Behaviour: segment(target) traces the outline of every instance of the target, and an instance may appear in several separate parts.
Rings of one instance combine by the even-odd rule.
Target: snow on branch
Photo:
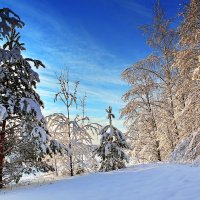
[[[39,104],[32,99],[28,98],[21,98],[20,102],[19,102],[21,110],[31,114],[32,113],[34,113],[38,121],[42,120],[44,118],[41,111]]]

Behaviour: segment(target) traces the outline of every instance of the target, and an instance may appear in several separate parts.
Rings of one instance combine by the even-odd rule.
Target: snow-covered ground
[[[184,165],[162,164],[149,164],[147,165],[141,165],[134,167],[130,167],[122,170],[103,173],[90,174],[66,179],[42,185],[34,186],[28,186],[24,188],[19,188],[12,190],[4,190],[0,191],[0,200],[148,200],[200,200],[200,167],[193,167]]]

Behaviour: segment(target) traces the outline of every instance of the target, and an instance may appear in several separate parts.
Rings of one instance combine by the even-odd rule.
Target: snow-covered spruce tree
[[[83,115],[81,116],[77,115],[74,117],[71,116],[71,109],[74,104],[77,110],[78,104],[77,91],[79,83],[80,82],[76,81],[74,87],[74,91],[71,92],[70,82],[69,80],[68,73],[62,72],[58,79],[60,87],[60,91],[56,95],[56,100],[61,100],[66,107],[67,116],[61,113],[54,113],[53,115],[47,116],[46,121],[47,119],[47,124],[50,134],[63,143],[66,149],[67,149],[66,153],[62,158],[64,162],[59,164],[62,169],[63,163],[67,167],[67,171],[72,177],[73,175],[93,170],[96,162],[93,156],[92,134],[97,134],[99,129],[100,129],[100,125],[96,123],[91,123],[89,119],[85,114],[85,100],[82,101]]]
[[[45,125],[45,121],[40,108],[43,104],[39,95],[35,92],[36,83],[39,82],[39,76],[31,67],[32,63],[37,68],[40,66],[44,67],[41,61],[29,58],[25,58],[21,55],[21,51],[25,49],[22,42],[20,44],[20,34],[16,32],[16,26],[21,28],[24,24],[17,15],[7,8],[5,9],[0,9],[0,35],[2,39],[6,37],[5,43],[0,49],[0,188],[12,181],[19,181],[20,177],[25,173],[29,173],[38,170],[46,171],[52,168],[42,161],[43,155],[51,152],[50,145],[55,152],[55,142],[53,142],[49,145],[48,133]]]
[[[105,110],[108,113],[109,125],[106,126],[102,128],[99,134],[101,138],[99,147],[95,150],[95,154],[101,158],[101,165],[99,170],[102,171],[109,171],[118,169],[126,167],[125,166],[125,162],[128,162],[128,158],[123,149],[129,149],[129,145],[128,145],[122,132],[112,125],[112,118],[114,118],[115,117],[113,113],[112,114],[112,109],[109,105],[109,108]]]

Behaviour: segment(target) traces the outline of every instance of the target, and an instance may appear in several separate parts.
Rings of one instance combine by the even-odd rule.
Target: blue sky
[[[138,28],[142,25],[151,23],[152,19],[152,10],[155,0],[0,0],[2,7],[8,7],[18,14],[25,23],[25,27],[21,30],[22,40],[25,44],[26,49],[25,56],[42,60],[47,67],[39,70],[40,77],[41,81],[37,89],[45,104],[45,108],[42,112],[46,115],[56,112],[61,112],[65,113],[65,107],[60,103],[54,103],[54,95],[58,90],[58,86],[56,76],[64,68],[69,68],[70,81],[80,80],[80,91],[79,96],[87,95],[87,115],[97,122],[101,123],[105,123],[105,108],[111,105],[117,118],[119,117],[119,112],[123,105],[121,97],[128,87],[120,78],[122,71],[133,63],[145,57],[150,53],[150,49],[146,46],[144,38]],[[167,12],[169,16],[173,16],[179,9],[179,0],[161,0],[161,3]],[[116,126],[122,126],[123,120],[115,119]],[[75,109],[72,109],[72,116],[76,113]]]

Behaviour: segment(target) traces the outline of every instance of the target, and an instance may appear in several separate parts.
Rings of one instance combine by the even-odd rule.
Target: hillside
[[[143,200],[147,199],[150,200],[200,200],[200,191],[199,187],[200,179],[200,168],[183,165],[163,164],[149,164],[147,165],[139,165],[134,167],[130,167],[123,170],[101,173],[91,174],[69,178],[51,183],[49,184],[20,188],[12,190],[4,190],[0,192],[0,199],[3,200],[72,200]]]

